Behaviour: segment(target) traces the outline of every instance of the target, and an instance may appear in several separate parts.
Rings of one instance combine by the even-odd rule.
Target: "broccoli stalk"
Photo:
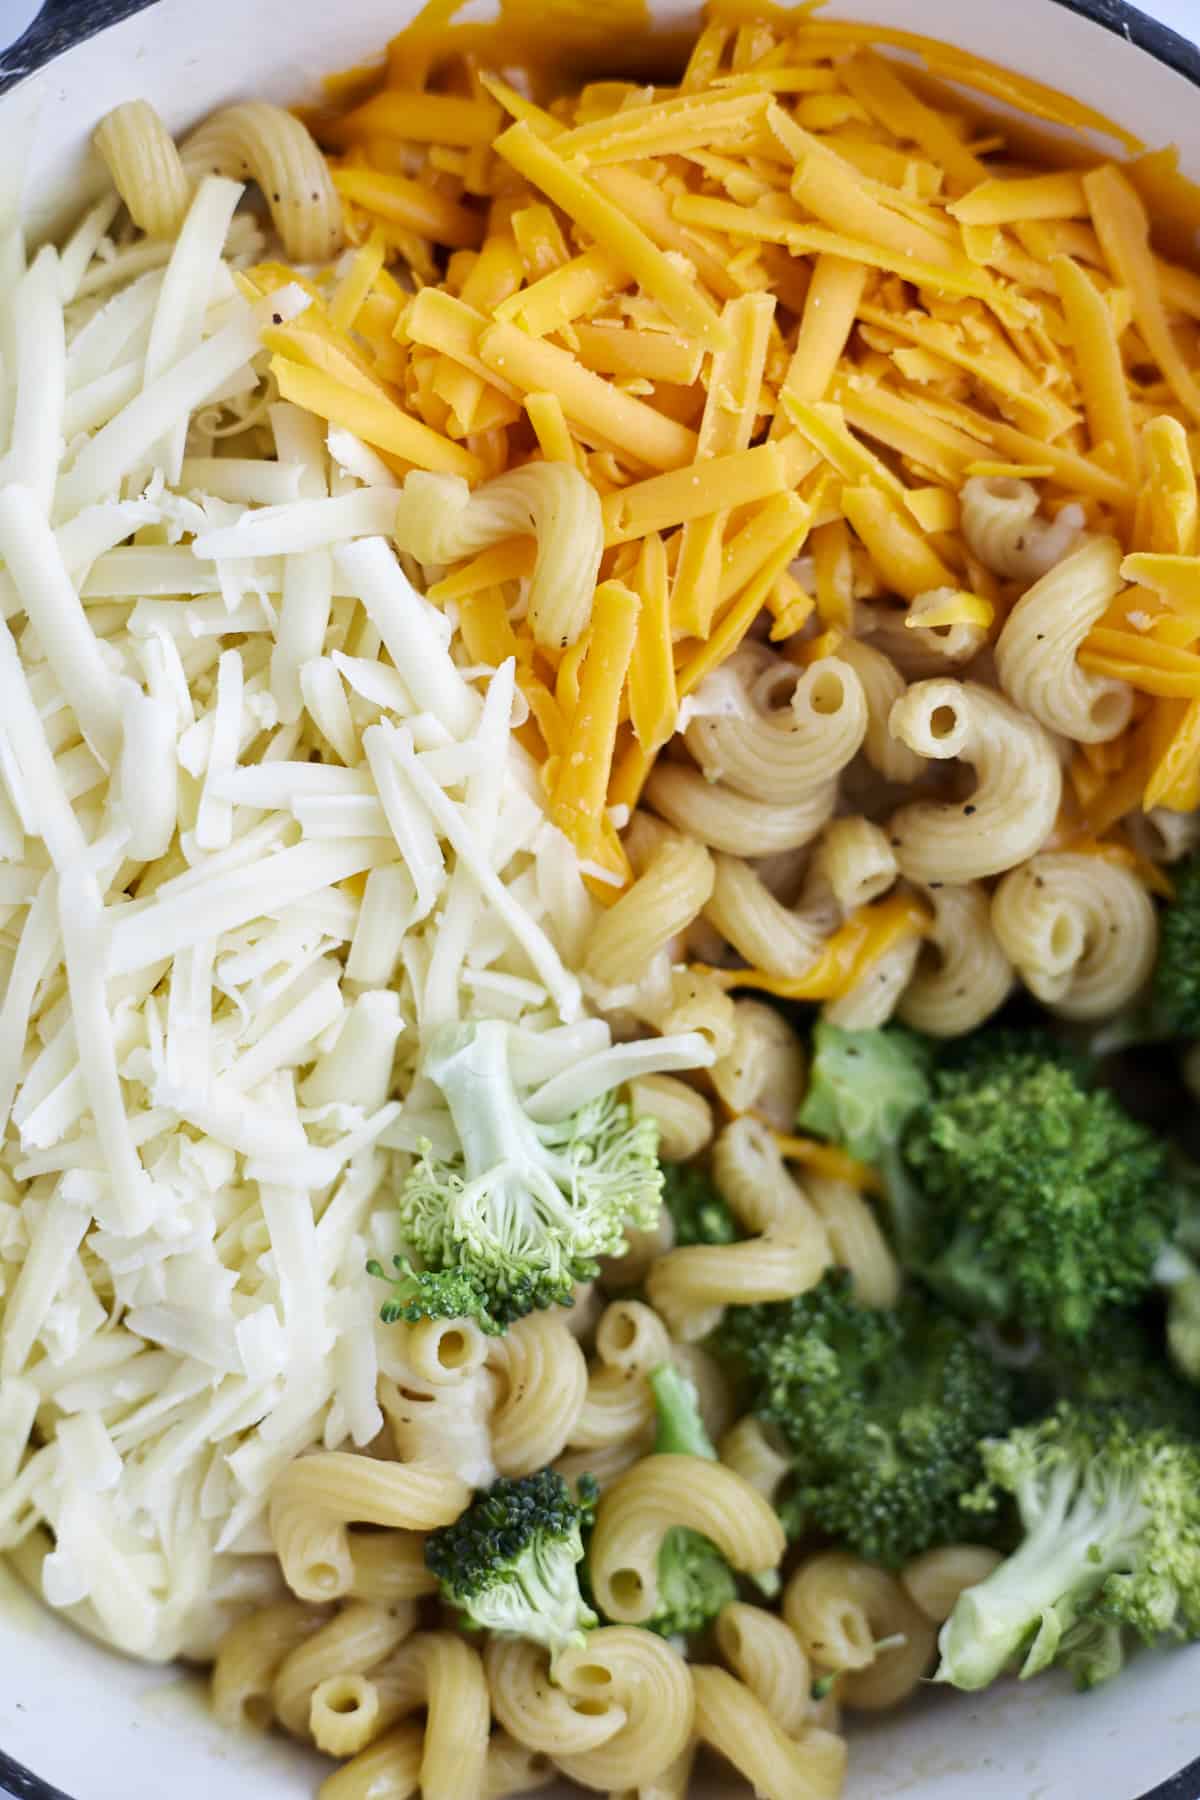
[[[580,1500],[572,1500],[566,1482],[554,1471],[547,1469],[521,1478],[501,1478],[478,1496],[455,1523],[429,1533],[424,1556],[445,1600],[477,1628],[530,1639],[545,1646],[553,1658],[566,1648],[583,1644],[586,1631],[599,1622],[579,1591],[578,1567],[584,1555],[583,1534],[594,1517],[596,1490],[589,1477],[579,1481]]]
[[[654,1616],[644,1622],[647,1628],[665,1637],[689,1636],[699,1631],[737,1596],[736,1578],[723,1556],[706,1536],[678,1525],[667,1532],[660,1547],[656,1570],[659,1607]],[[662,1364],[649,1377],[655,1401],[657,1423],[654,1450],[655,1454],[680,1454],[716,1461],[716,1452],[702,1424],[695,1387],[670,1364]]]
[[[1133,1305],[1150,1289],[1156,1258],[1174,1223],[1179,1201],[1167,1177],[1166,1149],[1153,1134],[1126,1114],[1111,1092],[1088,1087],[1084,1069],[1074,1054],[1038,1037],[986,1029],[952,1047],[933,1074],[930,1097],[909,1120],[902,1149],[909,1176],[923,1194],[924,1216],[920,1238],[906,1247],[906,1262],[950,1302],[974,1317],[1008,1320],[1064,1338],[1084,1336],[1105,1307]]]
[[[571,1304],[573,1285],[596,1276],[599,1256],[620,1254],[626,1248],[625,1227],[651,1228],[658,1216],[662,1182],[654,1120],[634,1119],[612,1092],[590,1102],[566,1120],[550,1124],[533,1120],[523,1105],[508,1067],[509,1027],[498,1020],[449,1029],[434,1041],[424,1068],[443,1093],[462,1150],[456,1158],[439,1162],[427,1149],[405,1180],[398,1200],[402,1235],[425,1266],[420,1274],[401,1266],[401,1283],[388,1306],[402,1316],[447,1316],[447,1307],[457,1303],[486,1330],[497,1332],[536,1308]]]
[[[847,1273],[835,1270],[808,1292],[790,1301],[729,1309],[717,1343],[746,1377],[750,1410],[776,1427],[791,1455],[791,1482],[779,1508],[790,1536],[816,1527],[872,1561],[895,1568],[923,1550],[960,1538],[967,1521],[960,1503],[983,1475],[978,1440],[1007,1430],[1013,1422],[1017,1395],[1014,1375],[993,1362],[957,1320],[912,1297],[892,1311],[868,1310],[855,1302]]]
[[[1101,1628],[1131,1626],[1146,1640],[1200,1636],[1200,1449],[1170,1432],[1145,1428],[1116,1407],[1079,1407],[1066,1403],[1050,1417],[983,1446],[986,1482],[975,1499],[990,1508],[998,1492],[1014,1496],[1025,1535],[1017,1549],[984,1580],[961,1594],[939,1637],[941,1660],[936,1679],[970,1691],[989,1685],[1016,1656],[1021,1658],[1020,1675],[1027,1679],[1056,1661],[1067,1662],[1090,1685],[1114,1672],[1120,1661],[1119,1635]]]
[[[699,1411],[698,1396],[694,1384],[669,1363],[663,1363],[648,1375],[656,1410],[656,1431],[654,1453],[686,1455],[710,1461],[717,1461],[717,1453],[708,1435]]]
[[[876,1167],[882,1173],[894,1234],[902,1256],[919,1240],[922,1228],[920,1197],[910,1179],[899,1147],[908,1121],[927,1098],[932,1051],[928,1041],[900,1026],[849,1032],[819,1020],[813,1032],[809,1091],[797,1117],[799,1126],[837,1143],[856,1159]]]

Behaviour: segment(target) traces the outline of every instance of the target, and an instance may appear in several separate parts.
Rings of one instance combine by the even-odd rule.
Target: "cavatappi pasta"
[[[931,1671],[937,1630],[999,1556],[969,1534],[885,1570],[809,1531],[789,1510],[792,1454],[714,1346],[727,1309],[798,1301],[836,1269],[863,1308],[896,1308],[904,1280],[877,1171],[795,1125],[810,1086],[809,1027],[955,1039],[1026,999],[1082,1032],[1137,1009],[1154,967],[1174,866],[1200,846],[1200,274],[1179,260],[1200,208],[1168,159],[1046,88],[903,32],[715,0],[688,44],[646,46],[643,0],[501,0],[496,22],[458,21],[456,0],[431,0],[378,64],[332,78],[315,106],[230,105],[177,142],[148,101],[120,104],[93,134],[111,184],[64,243],[32,254],[0,210],[0,1260],[0,1544],[27,1583],[86,1631],[140,1657],[209,1659],[219,1721],[286,1733],[335,1761],[321,1800],[502,1800],[563,1779],[622,1800],[686,1800],[708,1755],[769,1800],[834,1800],[846,1762],[839,1715],[899,1705]],[[460,1236],[443,1270],[402,1238],[396,1195],[467,1136],[429,1071],[448,1040],[499,1023],[528,1147],[617,1088],[668,1174],[711,1181],[718,1226],[689,1234],[685,1208],[648,1211],[566,1272],[572,1304],[477,1320],[413,1296],[470,1261]],[[566,1649],[461,1628],[425,1558],[429,1534],[457,1522],[479,1489],[550,1469],[596,1504],[585,1555],[596,1624]],[[738,1592],[688,1644],[656,1632],[663,1543],[679,1530],[716,1547]],[[683,1378],[711,1453],[663,1452],[654,1390],[663,1370]],[[495,1190],[455,1173],[463,1215],[484,1231]],[[572,1217],[582,1203],[570,1181],[536,1197]]]

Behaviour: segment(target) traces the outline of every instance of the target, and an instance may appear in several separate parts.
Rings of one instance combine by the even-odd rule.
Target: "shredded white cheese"
[[[376,1380],[394,1358],[365,1263],[396,1248],[389,1196],[422,1142],[453,1154],[453,1132],[420,1068],[422,1037],[433,1025],[484,1016],[513,1023],[513,1072],[551,1119],[634,1073],[701,1066],[711,1054],[696,1035],[613,1046],[607,1024],[585,1015],[576,964],[597,916],[569,843],[547,820],[537,771],[511,734],[525,714],[513,668],[469,670],[449,617],[415,590],[390,545],[396,478],[365,445],[271,396],[260,330],[308,305],[299,285],[252,306],[232,280],[228,258],[256,242],[232,182],[204,181],[175,245],[108,246],[112,204],[95,206],[63,250],[26,258],[0,169],[0,949],[7,972],[0,1023],[0,1552],[43,1523],[55,1540],[41,1567],[46,1600],[131,1653],[157,1659],[209,1649],[233,1606],[265,1597],[268,1488],[290,1458],[316,1445],[369,1444],[381,1427]],[[483,1480],[484,1384],[463,1410],[462,1465]]]

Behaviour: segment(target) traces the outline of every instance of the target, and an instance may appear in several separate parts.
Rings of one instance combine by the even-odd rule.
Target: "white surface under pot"
[[[38,103],[38,132],[31,179],[36,231],[64,219],[98,178],[84,156],[91,128],[107,109],[134,96],[150,97],[175,128],[185,126],[223,102],[255,95],[293,101],[310,91],[318,74],[367,58],[417,10],[410,0],[107,0],[49,0],[39,21],[0,65],[0,80],[35,70],[0,99],[0,111]],[[980,1697],[934,1692],[902,1713],[853,1721],[847,1800],[1139,1800],[1200,1800],[1200,1650],[1138,1656],[1115,1684],[1082,1697],[1054,1678],[1002,1686]],[[231,1736],[206,1716],[201,1683],[175,1669],[144,1669],[93,1646],[36,1604],[0,1564],[0,1790],[35,1800],[137,1800],[304,1800],[327,1769],[280,1739]],[[1187,172],[1200,179],[1200,54],[1118,0],[833,0],[824,16],[867,16],[948,41],[1068,91],[1122,122],[1153,146],[1178,142]],[[1200,0],[1159,0],[1160,14],[1193,39],[1200,38]],[[0,0],[0,46],[24,28],[35,8],[28,0]],[[674,20],[691,9],[669,0],[656,10]],[[696,1800],[726,1800],[719,1779]]]

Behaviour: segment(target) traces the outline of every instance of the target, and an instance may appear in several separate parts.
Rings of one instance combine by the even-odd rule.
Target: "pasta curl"
[[[1013,608],[996,643],[996,667],[1001,685],[1015,705],[1051,730],[1080,743],[1101,743],[1119,736],[1130,720],[1134,695],[1129,683],[1088,673],[1075,660],[1084,639],[1122,588],[1120,544],[1108,537],[1089,538],[1027,590]]]
[[[1063,852],[1039,854],[1004,878],[992,897],[991,923],[999,944],[1012,960],[1026,985],[1050,1010],[1065,1018],[1087,1020],[1111,1016],[1132,1000],[1148,980],[1157,958],[1158,922],[1153,903],[1133,871],[1104,857]]]
[[[425,565],[445,564],[467,557],[517,534],[532,533],[536,540],[536,562],[527,600],[529,620],[536,642],[557,651],[575,644],[588,624],[605,539],[599,497],[593,485],[573,466],[556,462],[533,462],[502,474],[472,491],[460,476],[411,471],[398,498],[394,532],[397,544]]]
[[[933,760],[959,758],[974,766],[978,785],[967,803],[954,804],[919,801],[899,809],[890,820],[890,837],[901,872],[915,882],[964,882],[1004,872],[1039,850],[1054,826],[1061,796],[1062,776],[1053,744],[1041,725],[980,684],[931,679],[913,686],[892,708],[891,730],[910,749]]]

